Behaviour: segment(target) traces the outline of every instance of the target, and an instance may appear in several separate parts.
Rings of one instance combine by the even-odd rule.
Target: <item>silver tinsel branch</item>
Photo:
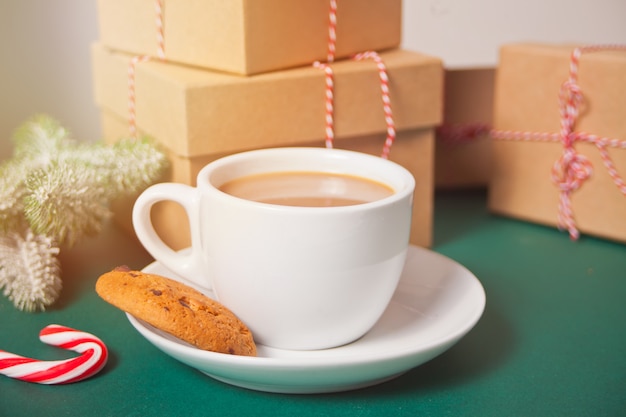
[[[57,258],[61,245],[71,246],[84,237],[99,234],[110,215],[109,202],[116,197],[135,194],[158,179],[166,165],[166,157],[147,139],[124,139],[113,145],[101,143],[78,143],[70,138],[69,133],[55,120],[46,116],[38,116],[21,126],[14,135],[15,149],[13,158],[0,164],[0,290],[20,309],[30,311],[43,310],[58,298],[61,288],[60,270]]]

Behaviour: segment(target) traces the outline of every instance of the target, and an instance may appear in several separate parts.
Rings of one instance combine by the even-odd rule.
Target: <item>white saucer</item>
[[[258,345],[258,357],[235,356],[200,350],[129,315],[128,319],[140,334],[162,351],[180,361],[226,383],[254,390],[283,393],[317,393],[342,391],[369,386],[391,379],[437,356],[452,346],[474,326],[482,315],[486,300],[483,288],[475,276],[465,268],[449,258],[428,250],[411,246],[405,268],[398,288],[386,312],[370,332],[353,343],[332,349],[313,351],[288,351]],[[171,277],[175,275],[156,262],[147,266],[144,271]]]

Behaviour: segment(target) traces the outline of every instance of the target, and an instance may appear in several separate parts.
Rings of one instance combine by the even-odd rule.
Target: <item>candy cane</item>
[[[40,384],[66,384],[80,381],[96,374],[103,368],[107,361],[108,351],[104,343],[98,338],[91,334],[63,326],[52,324],[42,329],[39,335],[40,340],[46,344],[81,353],[80,356],[64,360],[48,361],[37,360],[17,355],[0,350],[0,373],[12,378]]]

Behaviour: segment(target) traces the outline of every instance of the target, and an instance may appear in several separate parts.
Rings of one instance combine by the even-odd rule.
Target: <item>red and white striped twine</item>
[[[60,325],[49,325],[40,331],[39,337],[42,343],[81,353],[78,357],[62,360],[45,361],[28,358],[0,350],[0,373],[12,378],[34,383],[45,384],[67,384],[77,382],[95,375],[105,366],[108,356],[107,346],[98,338],[91,334]]]
[[[329,21],[328,41],[328,45],[327,62],[331,63],[335,60],[336,46],[336,39],[337,11],[337,0],[330,0]]]
[[[560,133],[492,130],[491,134],[494,139],[521,141],[539,141],[560,142],[564,145],[561,157],[552,166],[551,178],[560,190],[558,210],[558,224],[560,229],[567,229],[572,240],[577,240],[580,234],[577,228],[571,202],[571,194],[582,186],[584,182],[591,176],[593,169],[591,162],[583,155],[577,152],[574,146],[575,142],[585,142],[594,144],[599,151],[604,165],[613,181],[622,194],[626,195],[626,184],[619,174],[608,152],[609,147],[613,148],[626,149],[626,140],[602,137],[585,132],[575,132],[574,130],[583,96],[582,92],[578,83],[578,72],[581,54],[585,53],[609,50],[626,51],[626,45],[594,45],[575,48],[570,57],[569,77],[563,84],[559,94],[560,116]]]
[[[331,66],[325,63],[315,62],[313,66],[323,69],[325,74],[325,144],[327,148],[332,148],[334,139],[334,74]]]
[[[489,124],[476,122],[478,123],[458,124],[444,124],[437,127],[437,136],[439,140],[448,144],[454,144],[469,143],[475,140],[482,135],[489,134],[491,130],[491,126]]]
[[[134,56],[129,63],[127,71],[128,76],[127,80],[128,88],[128,112],[129,132],[132,138],[137,136],[136,111],[136,96],[135,92],[136,86],[136,68],[137,64],[151,60],[152,58],[146,54],[142,56]],[[155,0],[156,43],[157,47],[157,57],[162,61],[166,60],[165,54],[164,37],[163,8],[163,0]]]
[[[157,43],[157,57],[162,60],[165,60],[164,29],[163,6],[162,0],[155,0],[155,11],[156,15],[155,17],[157,33],[156,35]]]
[[[315,62],[313,66],[324,70],[325,76],[325,143],[327,148],[332,148],[335,136],[334,131],[334,74],[332,68],[329,64],[334,62],[336,49],[337,0],[330,0],[328,46],[327,63]],[[396,138],[396,132],[395,123],[392,111],[389,89],[389,79],[386,67],[381,57],[375,51],[367,51],[354,55],[351,59],[359,61],[367,59],[373,59],[377,65],[381,87],[381,93],[387,134],[381,157],[387,159],[389,155],[391,148]]]
[[[396,133],[395,124],[392,111],[389,89],[389,80],[385,64],[380,56],[376,52],[370,51],[365,52],[354,55],[354,59],[358,61],[366,59],[370,59],[374,60],[377,66],[381,85],[381,94],[383,105],[384,115],[387,129],[387,135],[383,150],[382,157],[387,159],[392,146],[396,137]]]
[[[136,65],[141,62],[146,62],[150,60],[150,56],[134,56],[131,60],[128,66],[128,112],[129,132],[132,138],[137,136],[136,113],[136,82],[135,84],[136,76]]]

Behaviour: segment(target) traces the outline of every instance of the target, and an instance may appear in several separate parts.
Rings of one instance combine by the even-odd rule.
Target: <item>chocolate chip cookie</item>
[[[96,291],[101,298],[118,308],[164,331],[201,349],[230,354],[249,356],[256,356],[256,347],[250,330],[224,305],[177,281],[162,276],[132,270],[123,266],[106,273],[99,277],[96,284]]]

